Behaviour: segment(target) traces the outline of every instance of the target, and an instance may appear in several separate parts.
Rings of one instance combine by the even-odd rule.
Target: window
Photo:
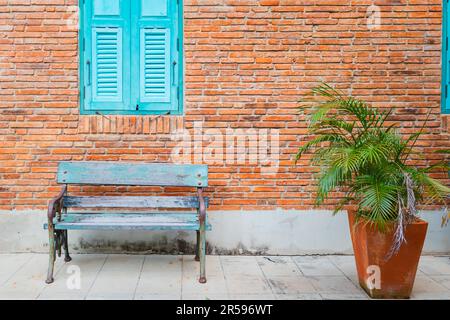
[[[180,114],[182,110],[182,13],[180,0],[84,0],[82,5],[80,44],[81,114]]]
[[[442,113],[446,114],[450,114],[450,94],[449,90],[450,82],[450,60],[449,43],[450,21],[450,17],[449,15],[450,11],[450,7],[449,0],[444,0],[443,5],[443,11],[442,44],[442,96],[441,101],[442,109]]]

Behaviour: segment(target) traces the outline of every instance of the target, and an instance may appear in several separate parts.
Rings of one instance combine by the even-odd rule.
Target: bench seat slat
[[[208,166],[204,165],[182,165],[155,163],[134,163],[100,162],[88,161],[90,162],[59,162],[57,179],[58,183],[65,184],[98,185],[118,185],[141,186],[169,186],[192,187],[208,187]]]
[[[119,214],[89,214],[71,214],[63,215],[62,220],[54,222],[56,230],[199,230],[200,226],[197,213],[169,213],[133,214],[129,213]],[[212,228],[207,223],[207,229],[210,230]],[[47,224],[43,226],[47,229]]]
[[[70,208],[78,207],[79,208],[199,208],[199,202],[197,197],[155,197],[133,196],[87,196],[83,197],[65,196],[63,202],[65,207]],[[206,205],[208,206],[208,199],[205,198]]]

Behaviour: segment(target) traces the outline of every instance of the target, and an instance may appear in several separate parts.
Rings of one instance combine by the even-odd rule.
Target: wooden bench
[[[63,248],[66,262],[71,261],[68,248],[68,230],[191,230],[197,232],[197,239],[196,260],[200,262],[200,283],[206,283],[205,269],[206,249],[206,242],[205,231],[211,229],[207,219],[206,209],[208,205],[208,198],[203,197],[203,190],[208,184],[208,167],[204,165],[184,165],[129,163],[99,162],[61,162],[58,167],[57,182],[63,185],[61,191],[57,197],[50,201],[48,209],[48,223],[43,226],[49,231],[49,246],[50,256],[47,283],[53,283],[53,272],[56,255],[61,256],[61,248]],[[68,196],[68,185],[104,185],[196,187],[197,196],[84,196]],[[169,211],[148,212],[148,209],[181,209],[191,209],[191,212]],[[142,212],[122,213],[116,209],[141,209]],[[115,209],[104,212],[97,211],[105,208]],[[84,209],[77,213],[75,209]]]

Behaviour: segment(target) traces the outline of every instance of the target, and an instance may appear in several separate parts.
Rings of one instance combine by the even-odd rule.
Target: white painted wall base
[[[351,254],[352,250],[347,219],[347,215],[343,213],[333,217],[331,212],[314,210],[306,211],[283,211],[279,211],[221,212],[217,211],[209,212],[209,218],[214,230],[207,234],[207,239],[212,254],[255,254],[278,255],[328,254]],[[69,235],[69,242],[73,252],[101,252],[192,253],[195,243],[195,232],[147,232],[71,231]],[[46,213],[41,210],[31,212],[0,212],[0,253],[35,252],[46,252],[48,240],[47,231],[43,230],[42,226],[46,219]],[[450,226],[442,228],[440,224],[443,212],[423,212],[422,217],[429,222],[429,226],[424,253],[450,254]]]

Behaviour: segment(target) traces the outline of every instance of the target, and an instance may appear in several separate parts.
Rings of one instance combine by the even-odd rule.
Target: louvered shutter
[[[122,80],[123,67],[122,58],[122,32],[120,28],[105,28],[93,28],[92,74],[93,78],[92,82],[93,88],[93,102],[99,102],[108,101],[121,102],[123,97]]]
[[[85,111],[125,111],[130,109],[130,84],[129,71],[130,67],[129,56],[130,49],[129,45],[130,23],[130,8],[129,1],[123,0],[86,0],[85,9],[84,49],[84,55]]]
[[[132,40],[132,74],[139,73],[139,80],[132,85],[132,96],[136,96],[136,109],[148,112],[161,113],[179,111],[180,86],[181,68],[179,51],[180,41],[178,33],[178,5],[176,0],[143,0],[133,2],[132,9],[132,26],[140,26]]]
[[[141,69],[140,76],[140,94],[141,102],[152,102],[156,103],[161,102],[167,103],[170,102],[170,82],[171,78],[170,69],[170,60],[171,56],[170,51],[170,29],[164,28],[141,28],[140,47],[141,51],[140,60],[140,65]]]

